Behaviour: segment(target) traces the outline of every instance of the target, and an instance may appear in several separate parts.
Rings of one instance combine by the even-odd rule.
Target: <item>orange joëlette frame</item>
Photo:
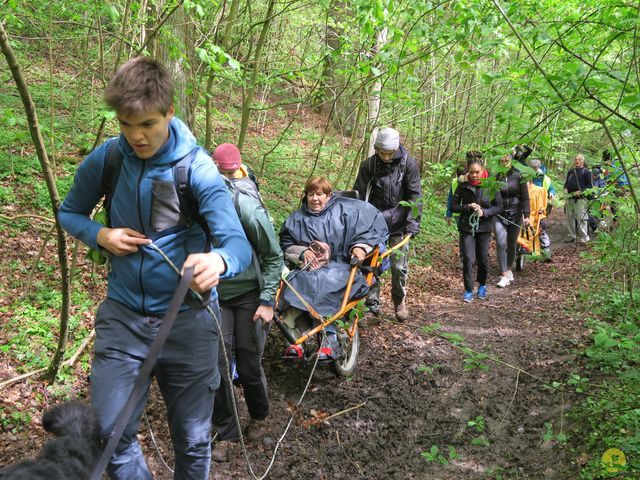
[[[361,266],[361,262],[352,265],[346,289],[340,309],[333,315],[329,318],[325,319],[320,315],[309,305],[308,313],[321,324],[317,326],[305,333],[295,341],[295,345],[300,345],[308,339],[325,328],[332,323],[341,318],[361,301],[361,299],[357,299],[349,301],[351,291],[357,270]],[[379,252],[379,246],[377,246],[365,257],[364,262],[368,261],[369,265],[377,267],[381,264],[382,260],[389,255],[395,250],[400,248],[407,244],[411,236],[407,234],[401,241],[381,254]],[[281,282],[276,295],[275,304],[277,307],[282,290],[288,285],[300,299],[303,300],[284,278]],[[365,280],[370,287],[374,283],[374,271],[372,269],[365,274]],[[357,316],[351,328],[345,329],[350,338],[355,334],[356,328],[359,319]],[[308,302],[303,301],[304,305]]]

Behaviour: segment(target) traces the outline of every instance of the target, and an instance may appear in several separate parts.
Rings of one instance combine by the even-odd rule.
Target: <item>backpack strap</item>
[[[108,216],[109,214],[114,193],[122,167],[123,157],[118,146],[118,139],[115,138],[110,140],[107,147],[107,151],[103,166],[101,189],[101,193],[104,198],[103,206]]]
[[[198,203],[192,192],[190,187],[191,167],[192,163],[199,148],[197,147],[192,150],[172,166],[172,171],[179,202],[179,209],[182,215],[190,221],[194,221],[198,223],[205,233],[208,243],[211,243],[211,233],[205,218],[200,213]]]
[[[199,146],[173,165],[172,169],[178,195],[180,212],[183,216],[191,221],[197,222],[205,232],[208,244],[211,245],[212,237],[206,219],[200,214],[198,203],[190,187],[191,166]],[[244,230],[244,222],[239,204],[239,196],[242,194],[252,197],[236,188],[229,179],[224,179],[225,183],[232,186],[231,188],[232,200],[238,217]],[[264,286],[264,282],[257,254],[252,244],[252,261],[257,274],[260,291]]]
[[[245,195],[251,199],[256,200],[253,196],[238,189],[235,183],[228,179],[224,178],[224,180],[231,192],[232,196],[232,200],[238,217],[246,235],[246,230],[245,224],[248,220],[243,217],[239,204],[239,199],[240,195]],[[264,279],[261,272],[261,269],[257,253],[254,245],[250,242],[252,253],[252,263],[256,272],[258,281],[259,289],[261,291],[264,287]],[[266,212],[266,208],[264,207]]]
[[[371,157],[372,163],[368,166],[369,174],[369,181],[367,184],[364,201],[367,202],[369,201],[369,197],[372,189],[372,185],[375,178],[377,166],[377,154],[375,154]]]

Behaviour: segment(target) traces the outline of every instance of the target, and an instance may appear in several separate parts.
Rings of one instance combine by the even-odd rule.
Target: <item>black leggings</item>
[[[474,237],[470,233],[460,232],[460,242],[462,246],[463,262],[463,276],[465,291],[473,291],[473,273],[474,265],[477,261],[477,280],[480,285],[485,285],[488,274],[488,254],[491,237],[491,232],[476,232]]]

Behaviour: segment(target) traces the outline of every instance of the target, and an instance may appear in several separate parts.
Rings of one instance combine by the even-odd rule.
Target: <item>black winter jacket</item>
[[[416,160],[408,154],[404,146],[400,145],[393,159],[389,164],[384,163],[376,153],[362,163],[353,188],[358,191],[361,199],[369,202],[381,211],[389,229],[390,236],[407,234],[416,235],[419,231],[422,212],[422,194],[419,171]],[[399,201],[416,202],[419,206],[419,212],[417,217],[413,217],[411,208],[400,206]]]
[[[564,187],[568,193],[581,192],[588,189],[593,188],[593,179],[591,171],[585,167],[577,168],[573,167],[568,171]],[[574,195],[575,199],[580,195]]]
[[[452,200],[451,211],[455,213],[460,213],[460,217],[458,221],[458,231],[466,233],[471,233],[471,227],[469,223],[469,219],[474,212],[469,205],[472,203],[476,203],[481,206],[483,212],[477,232],[484,233],[492,232],[495,215],[502,213],[503,205],[501,195],[499,191],[495,193],[493,200],[490,199],[488,193],[484,192],[481,186],[474,186],[467,182],[458,185],[453,195]]]
[[[502,216],[512,222],[519,223],[523,216],[528,219],[530,212],[530,203],[528,189],[526,182],[523,182],[519,170],[513,165],[505,176],[498,176],[497,178],[506,184],[499,190],[502,198],[503,208]]]

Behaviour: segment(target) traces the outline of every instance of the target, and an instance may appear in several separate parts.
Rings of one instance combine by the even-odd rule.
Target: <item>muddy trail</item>
[[[529,262],[508,289],[495,288],[497,267],[494,250],[490,255],[489,297],[487,301],[461,302],[462,284],[455,243],[434,257],[432,267],[412,266],[410,282],[411,319],[402,325],[394,321],[387,280],[383,286],[384,318],[379,324],[362,327],[360,361],[353,376],[340,380],[327,368],[316,369],[285,438],[281,441],[267,478],[276,479],[533,479],[578,479],[575,454],[555,441],[543,440],[552,427],[554,434],[570,432],[571,425],[565,414],[575,399],[546,388],[543,383],[565,380],[578,366],[573,347],[587,340],[581,320],[570,315],[579,286],[580,249],[562,243],[562,220],[553,217],[550,228],[554,250],[553,263]],[[270,433],[259,442],[247,444],[249,460],[257,478],[262,477],[310,377],[311,366],[297,367],[286,364],[279,358],[286,344],[282,335],[272,327],[264,359],[269,388],[271,414],[267,420]],[[169,467],[174,462],[162,400],[154,385],[139,433],[148,463],[156,479],[172,479]],[[0,429],[0,465],[33,456],[46,438],[41,427],[17,433]],[[48,395],[43,383],[30,381],[14,384],[3,392],[3,402],[16,402],[37,407]],[[230,463],[213,463],[210,479],[251,479],[246,459],[240,451]],[[86,373],[77,365],[74,395],[86,396],[88,391]],[[3,379],[14,376],[14,367],[0,364]],[[429,462],[421,453],[430,452],[435,445],[440,456]],[[239,405],[242,424],[249,421],[243,399]]]
[[[545,382],[564,381],[577,366],[574,349],[586,332],[580,321],[566,312],[574,303],[579,281],[579,248],[562,243],[563,226],[557,219],[550,228],[554,250],[553,263],[530,262],[507,289],[494,288],[498,276],[490,276],[488,301],[461,302],[462,281],[454,247],[430,267],[413,267],[411,275],[411,320],[403,324],[395,323],[392,308],[387,304],[383,322],[363,329],[359,364],[353,377],[340,380],[327,368],[316,370],[290,429],[280,445],[268,478],[307,479],[400,479],[577,478],[579,469],[568,448],[553,440],[543,440],[552,427],[554,434],[569,432],[571,426],[565,414],[574,399],[544,387]],[[286,365],[279,357],[286,344],[278,330],[272,329],[264,360],[270,390],[271,414],[267,421],[271,433],[260,442],[246,445],[255,476],[260,478],[268,467],[274,450],[309,379],[312,368]],[[151,445],[149,431],[141,430],[150,464],[158,478],[172,478],[158,459],[157,451],[170,458],[170,445],[161,412],[163,403],[154,395],[147,411],[152,412],[157,446]],[[210,479],[251,478],[246,459],[240,451],[230,463],[213,463]],[[430,452],[434,444],[447,463],[426,460],[420,452]],[[242,424],[249,420],[242,400],[240,406]],[[494,251],[491,252],[491,272],[498,272]],[[426,334],[423,328],[438,325],[442,326],[436,331]],[[451,332],[463,337],[452,339],[443,339]],[[383,290],[383,299],[389,299],[388,285]],[[456,451],[451,459],[450,446]]]

